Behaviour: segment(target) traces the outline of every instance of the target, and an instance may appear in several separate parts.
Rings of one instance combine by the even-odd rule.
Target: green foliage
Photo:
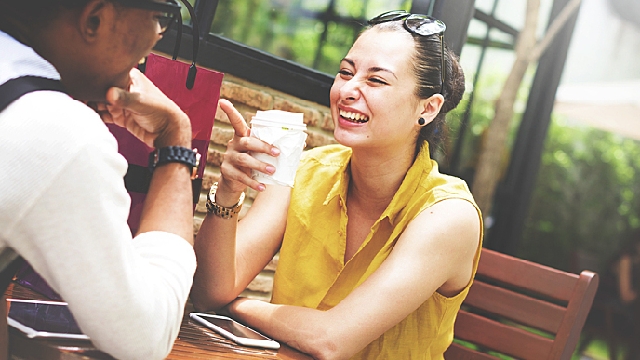
[[[640,228],[640,143],[602,130],[567,124],[563,119],[554,118],[550,126],[542,156],[541,163],[518,256],[564,270],[577,271],[576,266],[601,271],[635,229]],[[499,74],[488,74],[481,78],[475,94],[469,120],[469,126],[463,140],[459,165],[458,169],[448,169],[447,165],[453,153],[460,125],[469,100],[469,91],[460,105],[448,115],[449,134],[443,154],[439,154],[438,160],[444,170],[459,176],[471,183],[474,169],[476,165],[483,133],[493,117],[496,91],[504,80]],[[513,139],[523,109],[517,107],[509,142]],[[505,153],[504,168],[497,171],[504,171],[509,159]],[[521,92],[518,97],[526,99],[526,92]],[[507,143],[507,150],[511,152],[511,145]]]
[[[447,114],[447,127],[448,135],[444,145],[444,154],[439,154],[437,159],[445,172],[453,174],[462,178],[470,184],[472,183],[472,175],[479,159],[481,144],[485,132],[493,119],[495,112],[495,102],[502,90],[502,86],[506,78],[506,74],[496,73],[487,73],[481,75],[475,90],[471,83],[473,75],[470,71],[465,76],[467,81],[466,90],[463,98],[458,106]],[[528,92],[528,91],[519,91],[514,112],[514,120],[510,126],[502,167],[499,171],[503,174],[508,164],[508,158],[519,122],[525,107],[519,104],[526,103]],[[456,168],[450,168],[456,145],[462,135],[462,145],[460,149],[460,159]],[[467,111],[469,115],[467,128],[464,134],[460,135],[461,124]],[[470,98],[473,91],[473,102],[470,109],[468,109]],[[524,82],[523,88],[528,88],[528,83]]]
[[[178,1],[182,7],[181,10],[182,17],[183,23],[189,24],[188,23],[190,22],[191,18],[191,16],[187,8],[185,6],[184,7],[180,1]],[[188,0],[189,3],[193,6],[195,6],[195,0]]]
[[[567,125],[556,119],[550,127],[527,222],[520,251],[521,256],[562,269],[568,270],[574,255],[578,253],[586,254],[595,260],[592,270],[602,270],[606,263],[627,239],[632,231],[640,226],[640,144],[636,141],[595,129]]]
[[[636,200],[640,194],[640,145],[636,142],[597,130],[566,125],[558,120],[551,125],[519,255],[541,263],[568,270],[572,254],[583,252],[594,255],[599,264],[608,260],[633,229],[640,228],[640,202]],[[327,11],[330,2],[321,0],[224,0],[219,2],[211,32],[333,75],[340,60],[347,52],[360,29],[355,19],[366,19],[391,9],[410,9],[411,0],[340,0],[335,2],[335,8]],[[459,168],[449,170],[470,182],[477,159],[483,134],[494,115],[494,103],[500,91],[506,74],[482,74],[471,110],[469,127],[464,136]],[[448,115],[449,135],[442,154],[436,154],[443,170],[447,171],[448,157],[452,154],[462,118],[467,107],[472,71],[467,74],[468,90],[463,102]],[[533,66],[518,95],[513,126],[510,130],[512,139],[526,102]],[[341,19],[324,22],[321,17],[327,14],[339,15]],[[509,160],[505,154],[504,167]]]
[[[493,118],[494,110],[492,103],[481,98],[475,97],[471,109],[466,132],[463,136],[459,165],[457,169],[449,169],[447,165],[451,162],[451,157],[455,151],[455,146],[460,134],[460,128],[466,111],[469,104],[469,92],[467,92],[457,107],[447,114],[447,127],[448,135],[445,141],[445,146],[444,154],[440,154],[439,162],[446,170],[459,176],[464,173],[472,171],[477,164],[482,136]],[[464,179],[470,181],[469,177]]]
[[[224,0],[219,2],[211,32],[265,51],[275,55],[330,74],[334,74],[340,61],[346,54],[363,25],[363,20],[388,10],[403,8],[408,10],[411,4],[409,0],[380,1],[342,0],[336,1],[333,9],[327,9],[331,2],[320,0],[273,0],[269,1],[257,0]],[[327,22],[321,19],[329,14],[338,16]]]

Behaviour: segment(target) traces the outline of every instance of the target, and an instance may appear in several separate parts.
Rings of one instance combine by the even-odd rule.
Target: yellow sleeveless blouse
[[[480,212],[465,182],[457,178],[439,173],[435,161],[431,160],[427,145],[423,147],[388,207],[372,227],[371,231],[356,254],[345,265],[344,260],[347,218],[346,199],[349,177],[347,169],[351,156],[351,149],[340,145],[330,145],[313,149],[304,154],[297,172],[289,209],[285,234],[275,275],[272,302],[324,310],[329,309],[336,305],[378,268],[391,252],[397,240],[412,219],[425,209],[442,200],[455,198],[469,201]],[[436,292],[415,311],[360,351],[351,359],[443,359],[443,354],[453,340],[453,326],[458,311],[471,286],[471,282],[458,295],[448,298]],[[482,245],[481,240],[474,259],[473,274],[475,274]]]

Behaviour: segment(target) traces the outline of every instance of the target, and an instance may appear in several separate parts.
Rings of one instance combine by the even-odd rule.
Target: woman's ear
[[[420,103],[421,109],[422,111],[419,117],[427,121],[425,123],[430,123],[439,113],[441,109],[444,102],[444,97],[440,94],[435,94],[430,97],[426,99],[422,99]]]

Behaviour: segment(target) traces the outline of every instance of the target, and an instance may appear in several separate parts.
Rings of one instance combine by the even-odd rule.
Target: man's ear
[[[435,94],[430,97],[426,99],[422,99],[420,103],[421,108],[422,112],[421,111],[420,117],[426,120],[427,123],[432,121],[439,113],[442,106],[444,102],[444,97],[440,94]]]
[[[90,0],[79,13],[78,24],[78,28],[83,39],[88,42],[94,42],[101,30],[105,28],[105,23],[114,18],[114,10],[112,5],[108,5],[104,0]]]

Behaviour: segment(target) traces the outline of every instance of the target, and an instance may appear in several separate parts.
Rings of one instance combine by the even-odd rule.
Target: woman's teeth
[[[340,116],[344,118],[353,122],[360,123],[364,123],[368,121],[369,119],[366,115],[359,113],[354,113],[341,110],[340,111]]]

